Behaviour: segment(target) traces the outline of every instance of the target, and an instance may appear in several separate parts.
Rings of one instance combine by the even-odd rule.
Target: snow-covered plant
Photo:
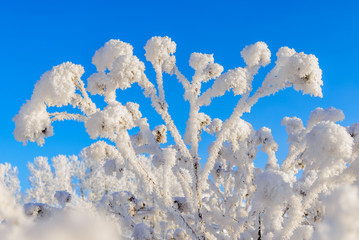
[[[146,59],[151,63],[156,74],[156,84],[149,80],[145,73],[145,64],[133,55],[133,46],[118,40],[111,40],[97,51],[92,60],[97,69],[87,80],[87,88],[81,78],[84,71],[82,66],[67,62],[55,67],[43,75],[36,85],[31,99],[25,103],[15,117],[15,138],[23,143],[32,142],[43,145],[46,138],[54,134],[52,122],[72,119],[83,123],[91,139],[102,139],[83,149],[79,156],[58,156],[51,159],[51,165],[46,157],[38,157],[30,165],[30,188],[20,197],[17,171],[8,164],[0,166],[0,229],[1,239],[78,239],[94,239],[97,235],[87,231],[80,234],[85,223],[105,234],[100,239],[208,239],[293,239],[297,240],[320,239],[359,239],[359,211],[359,123],[345,128],[337,123],[345,118],[343,112],[334,108],[325,109],[317,108],[310,115],[306,125],[298,117],[285,117],[282,121],[288,134],[289,154],[284,160],[278,161],[276,154],[278,146],[267,126],[257,129],[241,118],[260,99],[290,87],[315,97],[322,97],[322,72],[315,56],[284,47],[278,50],[274,67],[270,70],[258,89],[252,89],[252,81],[258,70],[271,62],[271,52],[263,41],[245,47],[241,53],[246,66],[224,71],[211,54],[192,53],[188,62],[195,72],[190,81],[181,73],[176,64],[176,45],[169,37],[153,37],[145,44]],[[184,89],[184,98],[191,105],[185,133],[181,135],[170,114],[164,91],[164,73],[176,76]],[[163,121],[163,125],[151,126],[135,102],[120,103],[116,97],[117,91],[129,88],[137,83]],[[228,91],[241,96],[229,119],[213,119],[204,112],[202,107],[210,105],[213,99],[224,95]],[[215,139],[208,149],[208,158],[200,162],[199,147],[202,132],[214,135]],[[257,168],[253,162],[259,150],[269,155],[265,169]],[[100,110],[87,93],[102,95],[107,106]],[[80,110],[76,113],[69,113],[60,109],[68,105]],[[70,226],[80,219],[79,231],[75,231]],[[167,133],[172,136],[173,142],[167,143]],[[64,237],[55,238],[55,234],[69,234]],[[89,223],[88,214],[95,219]],[[202,90],[203,83],[210,87]],[[128,130],[139,129],[136,134]]]

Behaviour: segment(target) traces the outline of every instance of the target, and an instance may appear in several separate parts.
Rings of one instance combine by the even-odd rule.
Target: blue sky
[[[347,118],[342,124],[346,126],[359,121],[359,78],[357,72],[359,61],[359,1],[184,1],[14,1],[1,2],[0,11],[0,57],[1,83],[0,106],[2,111],[0,121],[0,162],[8,162],[19,167],[21,180],[26,187],[27,172],[26,164],[37,156],[54,156],[60,154],[78,154],[81,149],[93,142],[86,133],[83,124],[75,122],[60,122],[54,124],[55,135],[47,139],[44,146],[40,147],[33,143],[24,146],[13,138],[14,123],[12,119],[26,99],[31,97],[33,86],[44,72],[65,61],[70,61],[84,66],[85,70],[84,81],[96,68],[90,63],[94,52],[110,39],[119,39],[133,45],[135,54],[145,62],[143,47],[151,36],[170,36],[177,44],[177,62],[179,67],[189,79],[193,73],[187,63],[191,52],[214,53],[215,62],[224,66],[225,70],[244,65],[239,53],[245,46],[260,41],[266,42],[272,52],[272,62],[275,62],[275,52],[282,46],[294,47],[295,51],[315,54],[323,71],[323,99],[305,96],[291,89],[283,91],[273,96],[262,99],[244,119],[250,122],[257,129],[263,126],[271,128],[275,139],[280,145],[278,155],[280,159],[284,158],[287,150],[285,129],[279,123],[284,116],[297,116],[306,121],[311,110],[317,107],[326,108],[332,106],[343,110]],[[182,100],[183,90],[175,78],[166,76],[165,83],[166,96],[170,106],[170,112],[182,133],[185,128],[185,124],[188,114],[188,103]],[[147,101],[136,86],[118,94],[120,102],[135,101],[140,103],[143,114],[149,118],[152,127],[162,123]],[[232,93],[227,93],[223,98],[214,100],[212,107],[202,109],[212,117],[227,118],[238,99],[233,97]],[[273,63],[260,71],[253,85],[258,86]],[[212,138],[205,135],[200,149],[202,158],[206,157],[205,150]],[[150,64],[146,63],[148,75],[154,77]],[[262,166],[264,157],[260,155],[257,165]],[[96,98],[101,106],[101,98]]]

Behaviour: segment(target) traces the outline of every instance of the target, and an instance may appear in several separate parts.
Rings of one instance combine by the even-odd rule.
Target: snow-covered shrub
[[[157,88],[146,76],[144,63],[134,56],[132,46],[119,40],[111,40],[96,52],[92,60],[98,71],[89,77],[86,89],[81,77],[84,71],[80,65],[64,63],[45,73],[35,86],[33,97],[23,105],[15,119],[15,138],[23,143],[36,142],[40,145],[54,133],[52,125],[53,121],[72,120],[83,122],[89,136],[94,139],[102,138],[83,150],[79,156],[58,156],[51,159],[51,165],[46,157],[38,157],[30,165],[30,187],[25,194],[20,194],[16,168],[7,165],[0,165],[0,234],[3,240],[62,239],[209,239],[293,239],[298,240],[321,239],[359,239],[359,194],[359,124],[344,127],[336,123],[344,119],[343,112],[333,108],[325,109],[317,108],[310,115],[306,125],[297,117],[285,117],[282,122],[288,132],[289,154],[283,161],[278,161],[276,154],[278,145],[267,126],[257,129],[241,118],[260,99],[292,86],[295,90],[322,98],[322,72],[315,56],[284,47],[277,52],[277,60],[259,88],[253,90],[252,82],[259,69],[268,65],[271,60],[271,52],[263,41],[245,47],[241,54],[247,66],[224,71],[223,67],[215,62],[212,54],[192,53],[188,64],[196,71],[190,82],[176,67],[176,45],[169,37],[153,37],[145,45],[147,60],[151,62],[156,74]],[[169,113],[163,86],[163,73],[175,75],[184,88],[184,98],[191,105],[185,135],[180,134]],[[163,120],[163,125],[151,126],[141,112],[139,105],[133,102],[121,103],[116,100],[116,92],[130,87],[137,83]],[[210,105],[213,99],[223,95],[228,91],[233,91],[234,95],[241,95],[237,105],[228,119],[210,118],[200,107]],[[215,139],[208,149],[208,157],[201,167],[198,150],[202,132],[214,135]],[[259,150],[269,155],[265,169],[256,168],[253,162]],[[107,106],[100,110],[86,92],[104,96]],[[50,106],[60,107],[70,104],[82,113],[52,112]],[[210,87],[201,93],[202,83],[213,81]],[[130,136],[129,129],[139,128],[139,133]],[[168,133],[174,140],[173,144],[166,143]]]

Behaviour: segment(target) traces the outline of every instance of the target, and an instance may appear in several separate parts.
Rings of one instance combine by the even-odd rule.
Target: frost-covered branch
[[[52,122],[57,121],[71,120],[75,120],[80,122],[84,122],[86,118],[86,117],[80,114],[72,114],[65,112],[52,112],[54,113],[49,113],[49,115],[51,119]]]
[[[195,71],[191,79],[184,76],[176,64],[176,45],[169,37],[153,37],[145,44],[146,60],[151,62],[156,74],[155,84],[145,75],[145,64],[133,54],[133,46],[119,40],[111,40],[95,52],[92,62],[98,70],[87,79],[87,87],[81,79],[84,70],[82,66],[66,62],[43,74],[35,86],[31,99],[26,102],[15,117],[15,138],[23,143],[34,142],[43,145],[46,137],[54,135],[52,123],[56,121],[73,120],[83,122],[87,132],[96,142],[83,149],[78,156],[37,157],[28,167],[30,188],[20,193],[17,169],[8,164],[0,165],[0,236],[6,240],[15,239],[27,240],[47,239],[60,233],[67,239],[135,239],[289,239],[300,240],[329,239],[358,239],[359,194],[359,123],[344,127],[337,123],[344,119],[343,111],[333,108],[317,108],[310,115],[306,125],[298,117],[284,117],[282,123],[288,134],[289,152],[284,159],[277,157],[278,144],[270,129],[264,126],[258,129],[242,119],[261,98],[269,96],[289,87],[315,97],[322,97],[322,72],[315,56],[284,47],[277,51],[275,64],[269,71],[259,88],[253,90],[252,83],[260,68],[269,65],[272,55],[265,43],[259,42],[245,47],[240,54],[247,66],[226,70],[214,60],[213,54],[193,53],[189,58],[189,64]],[[175,75],[184,88],[184,100],[189,102],[190,109],[183,137],[169,113],[169,106],[165,98],[166,74]],[[136,102],[121,103],[117,99],[117,91],[129,88],[136,82],[164,122],[153,127]],[[202,107],[211,105],[213,99],[224,95],[231,90],[235,96],[240,95],[236,106],[228,119],[221,119],[207,115]],[[203,132],[214,135],[216,139],[210,144],[204,166],[199,163],[203,156],[199,152]],[[102,95],[107,106],[99,110],[87,93]],[[264,169],[254,166],[259,150],[268,155]],[[86,231],[73,231],[72,226],[99,230],[101,237],[92,232],[85,236]],[[70,105],[75,109],[75,113],[70,113],[59,108]],[[173,145],[167,142],[167,131],[174,138]],[[206,83],[211,86],[203,92],[202,83]],[[134,127],[139,130],[132,134]]]

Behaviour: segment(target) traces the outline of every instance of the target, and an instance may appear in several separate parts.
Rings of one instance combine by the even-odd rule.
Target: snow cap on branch
[[[120,56],[129,55],[133,55],[133,48],[130,44],[117,40],[111,39],[111,40],[105,43],[105,45],[96,51],[95,54],[92,59],[92,63],[96,66],[98,72],[105,71],[106,69],[111,70],[113,66],[113,61]]]
[[[219,76],[220,76],[224,69],[223,66],[220,65],[216,63],[210,63],[212,64],[208,64],[206,68],[204,69],[202,73],[203,75],[203,82],[208,82],[209,80],[217,78]]]
[[[304,129],[303,123],[302,120],[296,117],[284,117],[281,122],[281,124],[285,126],[286,128],[287,133],[291,135],[295,135],[297,134]]]
[[[280,123],[286,127],[286,131],[288,134],[288,141],[289,143],[293,143],[298,141],[298,135],[304,130],[304,126],[302,120],[296,117],[284,117]]]
[[[118,102],[112,103],[107,106],[103,111],[100,111],[90,116],[85,122],[86,131],[87,131],[91,138],[96,139],[94,138],[100,137],[114,139],[115,135],[125,130],[128,130],[136,126],[135,125],[134,120],[130,111],[124,106]]]
[[[322,91],[321,86],[323,85],[322,76],[322,71],[319,67],[318,60],[313,54],[296,53],[294,49],[291,49],[287,47],[283,47],[278,50],[277,54],[277,58],[276,65],[273,69],[267,76],[263,83],[263,87],[274,87],[278,89],[282,89],[288,85],[293,85],[294,89],[298,91],[301,90],[305,94],[309,94],[318,97],[322,97]]]
[[[348,133],[345,128],[339,125],[329,121],[324,121],[315,125],[312,129],[306,136],[306,142],[308,148],[306,152],[307,157],[312,159],[316,159],[316,161],[328,161],[332,158],[334,162],[340,159],[345,159],[351,157],[352,151],[353,139]]]
[[[124,165],[124,160],[121,154],[114,146],[110,145],[103,141],[98,141],[83,149],[80,154],[81,159],[83,159],[89,167],[99,170],[103,168],[105,174],[111,176],[115,175],[118,178],[122,177],[123,173]]]
[[[52,70],[45,72],[35,86],[32,99],[38,97],[42,100],[49,106],[60,106],[69,104],[75,97],[75,93],[76,87],[75,83],[79,80],[84,72],[83,66],[67,62],[54,67],[53,66]]]
[[[38,145],[43,145],[45,141],[44,140],[45,137],[53,136],[53,129],[49,115],[49,114],[46,110],[46,105],[42,102],[36,100],[32,100],[34,101],[29,101],[24,104],[21,108],[19,112],[13,119],[15,123],[15,127],[14,134],[16,140],[24,143],[25,145],[28,141],[33,142],[37,142]]]
[[[106,101],[110,102],[116,100],[116,90],[119,88],[123,90],[129,88],[134,83],[139,82],[143,79],[145,67],[143,63],[135,56],[131,55],[122,55],[113,60],[111,71],[107,74],[104,72],[100,72],[92,74],[88,79],[88,90],[93,94],[97,94],[106,96]]]
[[[196,69],[196,74],[200,74],[200,79],[204,82],[206,82],[219,76],[223,71],[223,67],[220,65],[214,62],[213,54],[192,53],[190,57],[189,64],[195,71]]]
[[[199,112],[196,116],[196,118],[194,118],[192,123],[187,123],[186,131],[184,137],[185,143],[189,144],[191,143],[193,139],[192,138],[191,131],[193,131],[197,133],[198,140],[200,140],[200,135],[202,132],[202,130],[206,131],[206,126],[210,124],[211,123],[211,119],[209,116],[202,112]],[[193,127],[196,126],[196,128]]]
[[[139,120],[142,116],[142,114],[139,109],[139,104],[132,102],[127,102],[125,106],[126,106],[126,107],[130,113],[134,121],[135,121]]]
[[[305,94],[310,94],[310,95],[322,97],[322,93],[321,86],[323,85],[322,76],[322,72],[319,67],[318,60],[314,55],[310,54],[306,54],[302,53],[296,53],[289,57],[288,61],[289,61],[291,67],[287,66],[292,69],[290,69],[292,74],[294,74],[294,78],[292,81],[294,89],[298,91],[301,90]],[[279,52],[278,56],[282,54],[283,48],[278,51]]]
[[[107,92],[114,92],[116,89],[116,84],[114,80],[115,79],[110,78],[105,72],[99,72],[92,74],[87,80],[87,89],[90,93],[94,95],[98,94],[101,95],[105,95],[109,93]]]
[[[141,81],[142,78],[144,74],[145,67],[143,63],[135,56],[131,55],[125,55],[119,57],[114,61],[112,70],[109,74],[110,77],[114,79],[117,84],[117,88],[118,87],[123,90],[130,87],[133,83]]]
[[[214,87],[218,84],[218,88],[221,89],[221,87],[223,87],[229,90],[229,89],[233,88],[233,91],[234,95],[241,95],[250,90],[251,88],[251,84],[249,74],[246,70],[247,69],[240,68],[236,68],[232,70],[229,70],[228,72],[221,75],[218,80],[218,83],[213,86]],[[219,83],[223,83],[220,86]]]
[[[239,142],[242,142],[248,139],[254,132],[254,130],[251,124],[241,119],[237,119],[239,120],[235,121],[231,128],[231,132],[230,133],[228,136],[228,141],[230,141],[232,145],[232,150],[234,151],[239,150]]]
[[[278,144],[275,142],[273,137],[271,133],[271,129],[270,129],[266,127],[263,127],[256,132],[257,143],[262,145],[261,147],[261,151],[266,152],[267,154],[272,151],[274,151],[274,152],[278,150]]]
[[[292,190],[292,186],[291,179],[283,172],[278,171],[274,170],[269,170],[271,171],[266,171],[258,175],[255,180],[255,183],[257,187],[255,195],[255,200],[256,204],[263,204],[261,205],[263,208],[267,208],[270,206],[274,206],[278,204],[282,204],[286,197],[291,195]]]
[[[161,67],[163,71],[168,72],[166,73],[171,73],[175,64],[176,60],[174,55],[173,55],[176,51],[176,43],[170,40],[172,39],[166,36],[167,37],[153,37],[149,40],[147,42],[144,48],[146,52],[145,56],[146,56],[147,61],[151,62],[155,69],[159,67]]]
[[[309,129],[319,122],[323,121],[327,121],[336,122],[344,120],[345,117],[343,111],[339,109],[335,109],[334,107],[326,108],[328,109],[323,109],[318,107],[313,111],[310,114],[309,120],[308,121],[307,126]]]
[[[92,160],[93,161],[104,161],[108,159],[114,159],[120,156],[120,154],[117,149],[113,146],[110,145],[103,141],[98,141],[83,149],[80,154],[81,158],[85,160],[86,161]]]
[[[194,52],[196,53],[192,53],[190,57],[189,64],[193,69],[197,71],[201,71],[205,69],[208,65],[212,63],[213,65],[214,61],[213,54],[206,54],[198,53]]]
[[[258,66],[265,66],[269,64],[271,60],[271,53],[266,43],[262,42],[256,42],[256,43],[245,47],[241,52],[241,55],[245,62],[249,67]]]

